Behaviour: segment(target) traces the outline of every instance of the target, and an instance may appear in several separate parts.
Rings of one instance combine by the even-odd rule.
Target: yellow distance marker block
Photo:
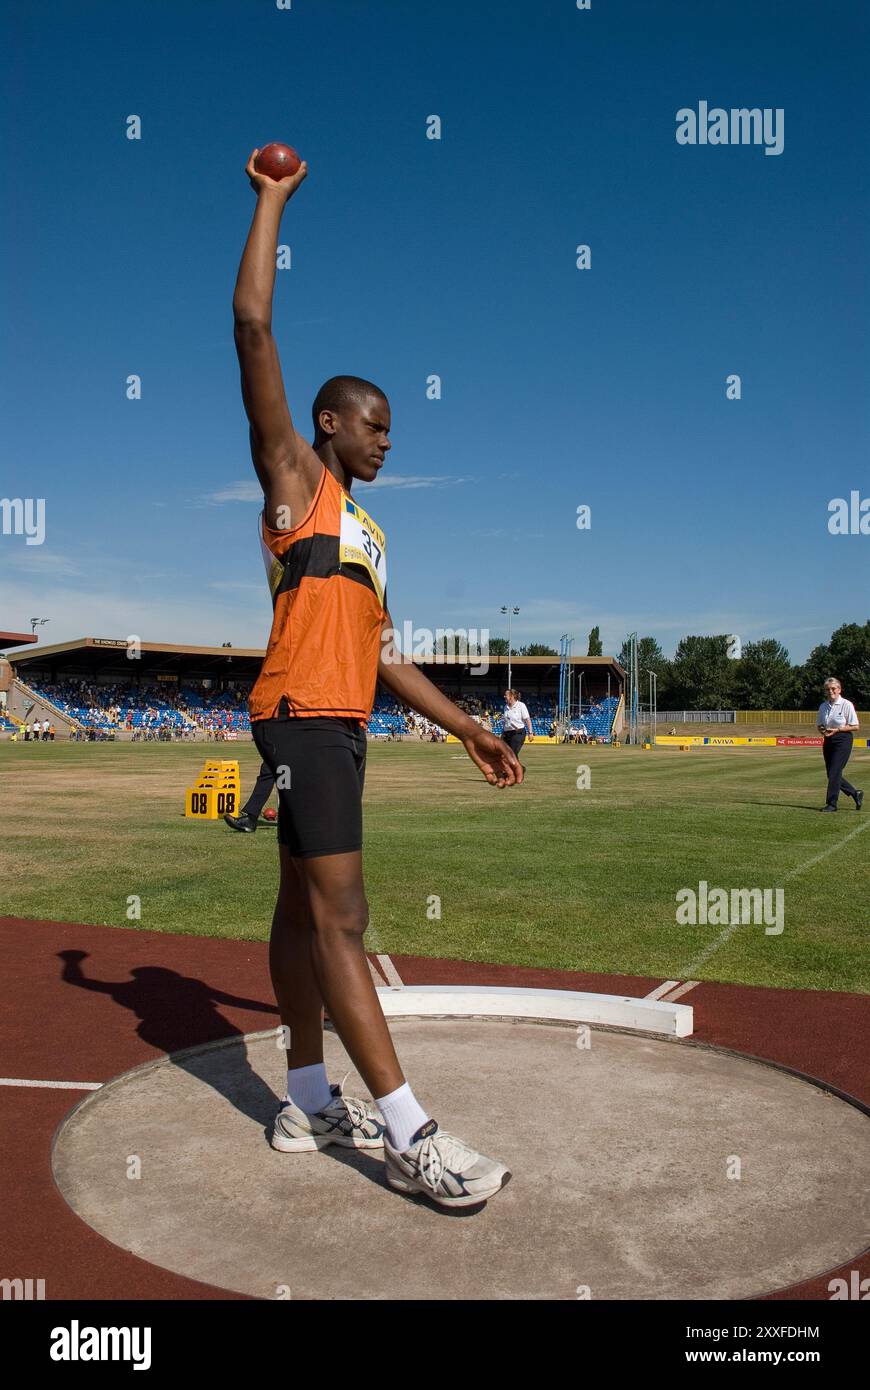
[[[208,760],[194,786],[186,789],[185,817],[205,820],[215,820],[227,814],[237,814],[240,804],[240,781],[239,764],[237,760]]]
[[[240,797],[237,786],[231,785],[226,787],[188,788],[187,793],[185,815],[190,818],[216,820],[226,814],[235,815],[238,811]]]

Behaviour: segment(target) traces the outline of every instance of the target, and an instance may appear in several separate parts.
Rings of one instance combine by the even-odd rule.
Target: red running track
[[[5,982],[0,1014],[0,1073],[4,1078],[101,1083],[132,1067],[185,1047],[269,1028],[278,1022],[269,980],[267,944],[4,917],[0,919],[0,977]],[[86,1091],[0,1085],[0,1147],[4,1224],[1,1277],[46,1279],[46,1299],[237,1299],[239,1295],[177,1276],[114,1246],[80,1220],[57,1192],[50,1170],[51,1139],[58,1125]],[[870,1070],[867,1065],[870,997],[830,992],[794,991],[701,982],[681,999],[694,1007],[694,1042],[713,1044],[790,1067],[870,1106]],[[515,985],[643,996],[655,989],[662,980],[393,955],[392,960],[405,984]],[[870,1253],[841,1268],[766,1297],[829,1300],[828,1279],[858,1268],[862,1279],[870,1276]],[[81,963],[59,959],[59,952],[87,952]]]

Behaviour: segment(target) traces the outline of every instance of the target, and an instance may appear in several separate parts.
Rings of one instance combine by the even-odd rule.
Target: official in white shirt
[[[503,715],[503,729],[502,736],[517,758],[526,738],[526,730],[529,737],[533,737],[532,724],[528,709],[523,702],[519,700],[517,691],[509,688],[505,693],[505,709]]]
[[[863,793],[851,785],[842,775],[852,751],[854,733],[858,730],[859,724],[854,706],[851,702],[843,698],[841,684],[836,678],[829,678],[824,685],[826,698],[819,709],[817,726],[823,736],[823,754],[828,776],[826,805],[821,809],[826,812],[836,812],[838,808],[837,802],[841,791],[855,801],[856,810],[860,811],[863,800]]]

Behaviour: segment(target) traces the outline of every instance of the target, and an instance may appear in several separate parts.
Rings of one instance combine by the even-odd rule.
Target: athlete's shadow
[[[64,963],[61,979],[66,983],[85,990],[106,995],[140,1019],[136,1034],[154,1049],[169,1054],[210,1043],[238,1040],[235,1044],[172,1058],[173,1064],[214,1089],[245,1115],[265,1126],[273,1120],[279,1099],[250,1065],[242,1032],[219,1012],[217,1005],[239,1007],[267,1014],[277,1022],[276,1006],[234,995],[162,966],[142,966],[133,968],[127,981],[105,981],[86,976],[80,966],[89,953],[77,950],[65,950],[57,954]]]
[[[142,966],[133,968],[127,981],[104,981],[85,976],[80,965],[90,953],[79,950],[65,950],[57,954],[63,962],[62,981],[84,990],[106,995],[140,1019],[136,1034],[147,1044],[165,1054],[176,1054],[191,1046],[197,1049],[192,1055],[173,1055],[172,1064],[216,1091],[244,1115],[260,1125],[268,1136],[280,1099],[251,1065],[241,1031],[219,1012],[218,1005],[244,1008],[270,1015],[277,1025],[278,1012],[275,1005],[231,994],[162,966]],[[322,1152],[352,1166],[378,1185],[383,1185],[383,1164],[367,1152],[330,1146]],[[284,1066],[283,1043],[275,1033],[276,1050],[282,1054],[279,1074]],[[202,1049],[203,1044],[224,1043],[224,1047]]]

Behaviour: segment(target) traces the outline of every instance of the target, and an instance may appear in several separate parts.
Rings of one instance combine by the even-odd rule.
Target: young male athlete
[[[258,197],[234,291],[234,333],[254,466],[264,493],[262,540],[275,610],[267,652],[249,701],[254,740],[265,762],[275,771],[279,800],[280,885],[270,940],[270,969],[282,1022],[289,1031],[287,1095],[275,1118],[271,1143],[284,1152],[307,1151],[330,1144],[384,1149],[387,1182],[400,1192],[425,1194],[444,1206],[469,1206],[495,1195],[510,1177],[507,1168],[441,1130],[412,1092],[399,1065],[362,945],[368,917],[362,870],[362,799],[367,725],[378,679],[402,702],[456,735],[490,784],[500,789],[523,781],[514,752],[450,702],[395,646],[386,599],[386,537],[351,494],[353,481],[374,481],[390,447],[391,410],[381,389],[360,377],[334,376],[321,387],[313,404],[314,447],[295,430],[288,409],[271,321],[278,231],[284,207],[308,174],[305,162],[294,176],[275,181],[254,171],[255,149],[245,169]],[[375,1102],[351,1099],[328,1082],[323,1061],[323,1006]]]

